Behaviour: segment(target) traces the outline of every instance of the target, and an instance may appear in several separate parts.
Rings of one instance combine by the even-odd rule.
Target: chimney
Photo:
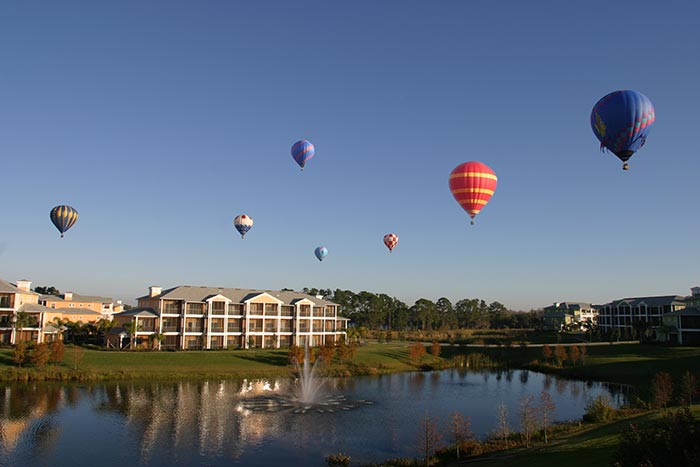
[[[322,300],[324,299],[324,295],[316,295],[315,297],[318,299]]]
[[[30,292],[31,290],[31,281],[27,280],[19,280],[17,281],[16,282],[16,287],[21,290],[26,292]]]
[[[162,291],[162,288],[159,286],[150,286],[149,289],[149,297],[154,297],[160,295]]]
[[[64,300],[68,300],[68,301],[72,300],[73,296],[73,292],[65,292],[64,295]]]

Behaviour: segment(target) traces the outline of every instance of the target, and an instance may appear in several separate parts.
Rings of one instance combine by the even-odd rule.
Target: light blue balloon
[[[317,247],[314,251],[314,253],[318,260],[321,261],[326,257],[328,253],[328,249],[326,247],[320,246],[321,247]]]

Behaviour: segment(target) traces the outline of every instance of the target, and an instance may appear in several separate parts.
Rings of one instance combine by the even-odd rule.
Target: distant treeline
[[[366,327],[370,329],[413,330],[482,329],[495,329],[514,328],[521,329],[542,327],[542,311],[534,310],[526,312],[509,310],[499,302],[488,303],[478,298],[458,300],[454,305],[449,299],[442,297],[435,302],[421,297],[411,307],[394,297],[365,291],[357,293],[349,290],[332,289],[303,288],[303,292],[312,295],[319,295],[340,305],[340,315],[351,319],[353,325]]]

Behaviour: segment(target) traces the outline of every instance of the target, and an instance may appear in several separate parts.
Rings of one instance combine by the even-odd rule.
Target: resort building
[[[307,344],[317,346],[346,340],[347,319],[338,315],[339,305],[321,298],[291,291],[279,291],[190,286],[180,286],[165,290],[160,287],[149,287],[149,294],[138,298],[138,307],[115,315],[113,328],[108,337],[108,345],[119,348],[128,343],[138,346],[151,346],[164,349],[278,348]]]
[[[84,296],[68,292],[60,295],[41,295],[31,290],[31,281],[21,279],[14,284],[4,280],[0,280],[0,344],[15,344],[19,342],[31,342],[35,343],[48,342],[59,338],[63,329],[57,322],[62,321],[80,322],[84,324],[97,322],[102,319],[111,319],[114,313],[122,310],[123,306],[120,301],[113,302],[111,298],[95,296]]]
[[[584,323],[591,323],[595,325],[597,321],[598,312],[590,303],[572,302],[555,302],[554,304],[543,308],[544,329],[560,331],[571,325],[575,325],[581,330],[585,329]]]
[[[598,326],[604,331],[613,331],[617,329],[631,334],[634,330],[651,330],[652,337],[662,324],[663,314],[676,312],[687,307],[683,296],[674,295],[662,296],[627,298],[616,300],[598,307]]]
[[[39,294],[31,290],[31,281],[21,280],[13,284],[0,279],[0,344],[15,344],[19,342],[32,342],[36,343],[49,342],[61,335],[58,327],[50,322],[53,320],[52,311],[55,315],[56,311],[39,304]]]
[[[106,319],[111,320],[114,314],[123,311],[123,306],[121,300],[115,301],[108,297],[80,295],[72,292],[55,295],[40,295],[39,302],[41,305],[63,311],[71,321],[78,321],[70,318],[70,316],[76,316],[85,309],[85,316],[90,316],[90,320],[82,320],[83,322],[94,321],[101,319]]]

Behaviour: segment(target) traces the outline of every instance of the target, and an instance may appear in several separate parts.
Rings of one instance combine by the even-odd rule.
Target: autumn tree
[[[288,357],[290,363],[295,364],[302,364],[304,360],[305,356],[305,350],[302,346],[292,345],[289,350]]]
[[[15,345],[12,356],[12,361],[20,368],[24,362],[25,363],[28,357],[28,348],[26,342],[19,342]]]
[[[548,392],[542,391],[540,395],[540,413],[541,417],[544,436],[545,444],[548,444],[548,428],[551,423],[554,413],[556,409],[556,405]]]
[[[578,346],[574,345],[573,345],[569,347],[568,352],[568,359],[571,363],[574,366],[578,364],[580,360],[580,350]]]
[[[652,405],[657,408],[666,408],[668,404],[672,399],[673,395],[673,381],[671,375],[665,372],[656,373],[652,381],[650,390],[652,399]]]
[[[324,364],[330,364],[332,361],[335,354],[335,347],[333,343],[325,343],[320,349],[320,358]]]
[[[548,345],[544,344],[542,348],[542,353],[543,357],[546,362],[550,362],[553,358],[553,352],[552,348]]]
[[[566,348],[563,346],[555,346],[554,351],[554,356],[558,367],[559,366],[563,366],[566,361],[567,361],[568,355]]]
[[[62,362],[64,356],[65,348],[63,341],[59,339],[52,341],[49,345],[49,362],[53,364],[58,364]]]
[[[417,366],[420,362],[426,352],[425,346],[419,342],[409,344],[408,348],[409,352],[409,356],[413,365]]]
[[[688,370],[683,375],[680,384],[679,398],[679,402],[683,405],[689,406],[693,404],[693,398],[697,395],[699,390],[698,381],[696,377]]]
[[[422,418],[420,423],[419,444],[420,452],[425,462],[426,467],[430,466],[430,461],[441,440],[441,437],[434,419],[430,415],[426,413],[426,415]]]
[[[519,409],[519,415],[521,434],[526,447],[530,447],[532,435],[537,429],[537,422],[534,403],[534,396],[530,395],[526,395],[521,398]]]
[[[346,344],[344,340],[340,340],[336,345],[336,354],[338,358],[340,364],[342,365],[344,361],[348,358],[350,353],[350,347]]]
[[[502,403],[497,406],[497,434],[502,438],[505,448],[508,449],[508,441],[510,434],[510,427],[508,419],[508,410],[505,404]]]
[[[431,346],[430,348],[430,352],[433,357],[439,357],[441,351],[441,347],[438,341],[433,341]]]
[[[471,442],[474,438],[474,434],[471,430],[471,424],[470,417],[465,417],[460,413],[456,412],[451,415],[450,420],[450,433],[455,444],[457,457],[459,460],[460,456],[460,450],[464,448],[467,443]]]
[[[47,343],[38,343],[34,348],[31,354],[30,359],[31,363],[37,367],[41,367],[47,364],[50,358],[50,351]]]

